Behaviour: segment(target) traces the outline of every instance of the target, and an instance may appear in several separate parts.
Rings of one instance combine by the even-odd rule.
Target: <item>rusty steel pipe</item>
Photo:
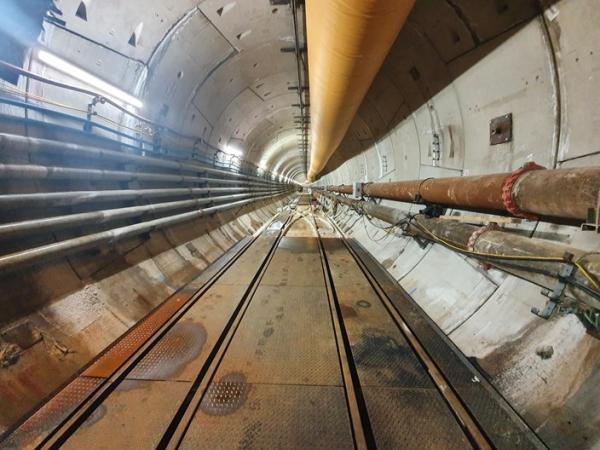
[[[463,250],[500,257],[511,255],[517,255],[521,257],[554,257],[560,259],[566,253],[572,254],[575,261],[585,257],[587,271],[598,280],[600,276],[600,255],[581,249],[545,239],[531,238],[499,229],[482,227],[465,223],[444,220],[417,215],[413,219],[419,227],[408,221],[410,215],[402,210],[359,200],[346,198],[326,192],[315,191],[316,196],[322,195],[333,201],[351,206],[359,213],[369,215],[392,225],[406,222],[408,231],[425,239],[436,242],[424,229]],[[485,260],[502,270],[524,278],[539,285],[551,288],[559,276],[559,263],[554,262],[519,260]],[[578,298],[593,308],[600,309],[600,300],[571,285],[569,289]],[[589,281],[577,270],[573,276],[578,283],[590,287]]]
[[[362,183],[362,192],[364,196],[414,203],[433,204],[467,210],[498,212],[507,212],[518,217],[531,218],[557,218],[585,220],[589,209],[596,207],[600,190],[600,167],[588,167],[569,169],[541,170],[462,177],[444,178],[382,183]],[[328,191],[347,194],[352,194],[352,186],[327,186]]]
[[[125,239],[144,233],[187,222],[212,214],[247,205],[252,203],[286,196],[290,194],[286,192],[281,194],[270,195],[237,201],[232,203],[225,204],[170,216],[104,231],[33,248],[6,255],[0,256],[0,274],[5,274],[10,271],[61,257],[68,256],[86,249],[97,247],[101,245],[113,245]]]

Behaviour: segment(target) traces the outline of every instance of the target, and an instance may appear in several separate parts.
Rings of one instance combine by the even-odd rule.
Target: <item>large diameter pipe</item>
[[[6,255],[0,257],[0,274],[8,273],[9,271],[73,254],[84,250],[102,245],[113,245],[122,240],[145,233],[194,220],[212,214],[247,205],[251,203],[272,199],[288,195],[288,193],[284,193],[243,200],[235,202],[188,212],[109,230],[62,241]]]
[[[119,220],[142,217],[148,215],[157,215],[166,213],[171,211],[189,209],[206,205],[224,202],[231,202],[250,197],[256,197],[269,193],[264,191],[256,194],[247,193],[178,201],[96,211],[43,218],[10,223],[0,224],[0,240],[50,232],[63,229],[87,225],[101,225]],[[274,194],[281,193],[283,189],[271,193]]]
[[[115,151],[93,146],[69,143],[47,139],[0,133],[0,153],[27,153],[31,155],[38,153],[47,153],[71,156],[127,162],[142,166],[148,166],[195,172],[204,172],[231,178],[250,180],[266,183],[272,183],[263,178],[246,175],[214,168],[188,161],[182,162]]]
[[[491,256],[489,262],[500,269],[526,279],[539,285],[552,288],[559,276],[560,263],[540,260],[536,261],[501,259],[502,257],[516,255],[520,257],[546,257],[560,260],[566,253],[570,253],[575,261],[584,258],[586,268],[596,279],[600,278],[600,254],[590,254],[584,250],[544,239],[532,238],[498,229],[481,227],[469,224],[427,217],[423,215],[416,215],[409,221],[410,216],[402,210],[359,200],[350,199],[324,192],[315,191],[317,196],[322,195],[332,200],[352,207],[360,213],[369,215],[392,225],[397,225],[404,222],[411,233],[418,235],[422,238],[436,242],[432,235],[440,238],[463,250]],[[572,286],[568,289],[574,296],[593,308],[600,309],[600,300],[586,292]],[[589,281],[577,270],[572,277],[583,286],[591,287]],[[492,261],[494,256],[500,258]]]
[[[532,216],[585,220],[589,209],[596,207],[600,190],[600,167],[587,167],[583,168],[546,170],[534,170],[476,176],[444,178],[382,183],[362,183],[362,192],[364,196],[407,202],[433,204],[467,210],[499,212],[509,212],[518,217],[533,218]],[[330,186],[326,189],[333,192],[352,194],[352,186]]]
[[[308,180],[314,181],[342,141],[358,109],[416,0],[307,0],[306,4],[311,116],[311,158]]]

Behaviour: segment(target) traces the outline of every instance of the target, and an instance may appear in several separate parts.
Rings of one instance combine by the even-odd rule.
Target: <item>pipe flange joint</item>
[[[491,222],[485,226],[479,228],[472,233],[468,240],[467,245],[467,250],[471,252],[475,252],[475,246],[477,241],[481,235],[488,231],[492,231],[501,229],[495,222]]]
[[[528,162],[514,172],[506,178],[502,187],[502,198],[505,209],[514,216],[530,220],[537,220],[538,216],[521,210],[514,200],[513,195],[513,190],[514,186],[520,177],[525,173],[535,170],[543,170],[546,168],[533,162]]]

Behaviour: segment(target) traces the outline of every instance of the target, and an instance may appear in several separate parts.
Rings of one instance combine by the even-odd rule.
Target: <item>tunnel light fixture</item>
[[[228,144],[224,146],[223,152],[229,155],[237,157],[241,157],[243,155],[243,151],[240,149],[230,144]]]
[[[139,109],[143,108],[143,104],[140,100],[111,84],[102,80],[94,75],[79,67],[45,50],[38,50],[38,59],[45,64],[100,91],[108,96]]]

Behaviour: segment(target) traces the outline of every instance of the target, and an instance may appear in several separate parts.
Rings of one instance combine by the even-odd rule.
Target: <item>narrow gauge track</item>
[[[318,237],[325,275],[330,285],[347,352],[352,355],[354,363],[352,377],[356,402],[352,409],[359,412],[364,445],[368,448],[408,448],[543,449],[548,448],[489,383],[427,316],[410,296],[358,242],[346,238],[336,223],[327,217],[326,222],[338,237],[323,239],[317,221],[313,218]],[[349,304],[355,300],[357,292],[362,300],[355,302],[357,309],[375,306],[363,298],[375,298],[383,312],[376,318],[362,319],[359,334],[352,323],[356,309],[349,310]],[[366,357],[370,362],[361,364],[363,349],[357,341],[357,334],[363,340],[366,333],[386,351],[376,351]],[[419,432],[421,426],[446,430],[444,440],[436,442],[435,434]],[[399,418],[391,429],[388,415],[399,414],[404,418]],[[405,371],[405,375],[393,380],[386,375]],[[353,280],[357,287],[348,287],[348,280]],[[376,368],[374,384],[372,377],[372,368]],[[396,355],[386,350],[394,347]],[[449,417],[454,417],[454,427]]]
[[[238,244],[199,278],[171,298],[91,364],[81,374],[9,436],[0,447],[59,448],[304,448],[515,449],[537,449],[546,447],[493,388],[375,260],[356,241],[346,239],[334,223],[323,217],[315,217],[301,201],[295,214],[283,213],[259,234]]]

